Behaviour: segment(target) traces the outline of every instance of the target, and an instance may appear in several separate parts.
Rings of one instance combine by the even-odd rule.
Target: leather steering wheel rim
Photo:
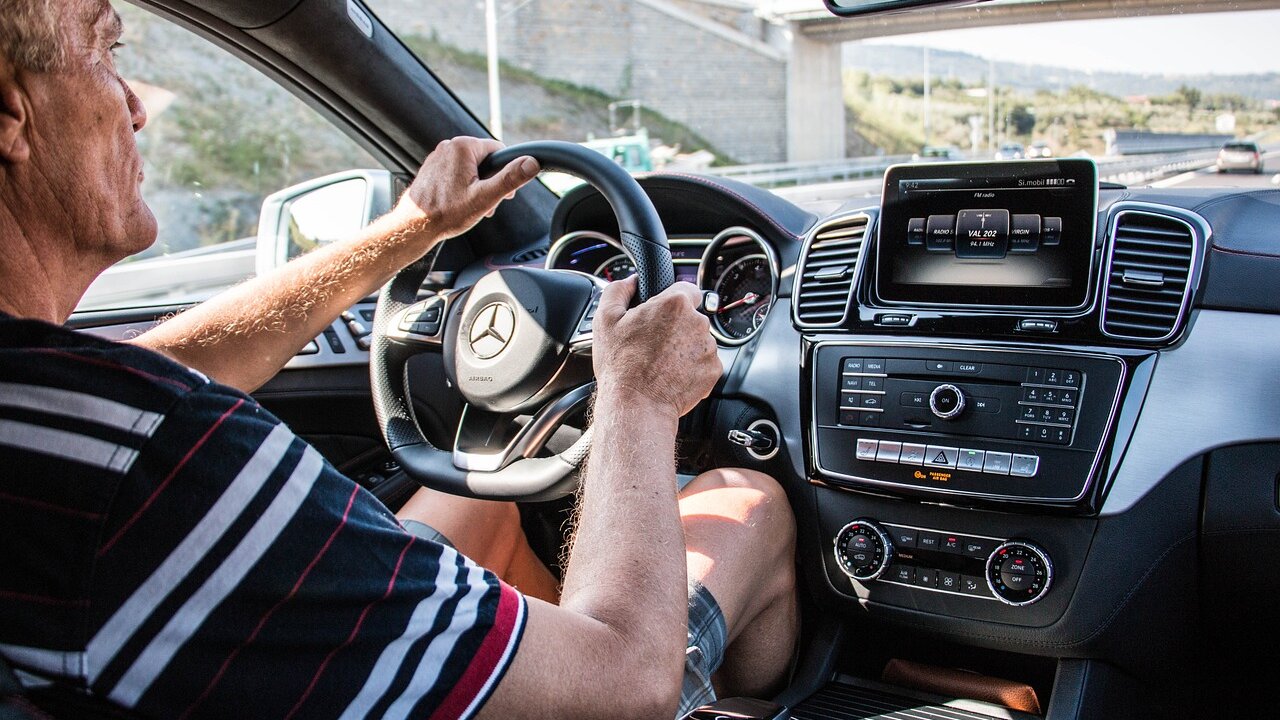
[[[370,378],[376,418],[387,445],[401,468],[420,485],[452,494],[483,499],[536,501],[549,499],[573,492],[573,472],[589,452],[590,428],[570,449],[551,457],[522,458],[492,473],[456,468],[451,450],[436,447],[428,440],[414,417],[407,378],[408,360],[423,351],[422,346],[399,341],[387,335],[396,317],[419,301],[418,292],[429,271],[433,252],[423,258],[399,271],[381,291],[375,316],[370,354]],[[595,187],[607,199],[619,223],[619,240],[635,262],[638,281],[637,298],[642,303],[674,283],[674,268],[666,234],[654,205],[636,181],[623,168],[597,152],[569,142],[538,141],[505,147],[484,160],[480,167],[480,176],[487,176],[520,157],[531,156],[539,162],[543,170],[571,173]]]

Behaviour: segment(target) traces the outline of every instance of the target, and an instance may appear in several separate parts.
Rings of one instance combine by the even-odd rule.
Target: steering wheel
[[[487,273],[471,287],[421,300],[418,292],[431,267],[426,257],[398,272],[381,292],[374,321],[370,359],[372,392],[377,421],[395,460],[410,477],[428,488],[473,498],[530,501],[551,499],[572,492],[576,479],[574,472],[590,450],[590,428],[564,452],[549,456],[542,450],[562,423],[587,406],[594,388],[590,360],[591,324],[605,281],[574,271],[509,268]],[[674,269],[665,231],[651,201],[634,179],[618,165],[597,152],[568,142],[540,141],[511,146],[494,153],[481,164],[481,176],[487,176],[519,157],[532,156],[546,169],[570,173],[593,185],[609,202],[619,222],[620,241],[635,262],[641,303],[674,283]],[[437,447],[428,440],[415,419],[407,382],[408,359],[432,350],[443,352],[445,372],[466,401],[452,450]],[[530,416],[522,425],[516,419]]]

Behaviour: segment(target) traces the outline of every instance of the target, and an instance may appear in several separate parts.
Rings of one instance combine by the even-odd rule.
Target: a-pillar
[[[798,25],[792,23],[790,27],[791,33],[787,91],[787,158],[789,162],[838,159],[844,158],[846,150],[846,125],[841,66],[841,45],[837,43],[825,43],[812,40],[803,35]]]

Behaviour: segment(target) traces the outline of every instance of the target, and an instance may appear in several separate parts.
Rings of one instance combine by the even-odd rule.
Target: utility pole
[[[923,88],[924,110],[924,144],[927,145],[931,144],[931,83],[930,60],[930,50],[927,46],[923,48],[923,71],[924,79]]]
[[[496,0],[485,0],[485,19],[487,42],[488,65],[489,105],[489,130],[496,138],[501,139],[503,135],[500,90]]]
[[[994,61],[989,59],[989,68],[987,93],[988,103],[988,125],[987,129],[988,147],[988,151],[994,151],[995,147],[994,141],[995,127],[995,82]]]

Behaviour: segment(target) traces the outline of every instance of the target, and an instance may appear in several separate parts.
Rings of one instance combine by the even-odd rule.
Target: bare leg
[[[685,533],[689,576],[709,589],[725,614],[729,643],[722,666],[715,679],[719,696],[740,696],[767,697],[781,689],[798,636],[798,613],[795,584],[795,531],[793,514],[782,487],[766,475],[747,470],[721,469],[702,474],[681,492],[679,506]]]
[[[459,551],[525,594],[553,603],[559,603],[558,583],[553,575],[531,549],[522,528],[518,509],[514,503],[476,500],[420,488],[396,515],[403,519],[412,519],[426,524],[444,534]]]

